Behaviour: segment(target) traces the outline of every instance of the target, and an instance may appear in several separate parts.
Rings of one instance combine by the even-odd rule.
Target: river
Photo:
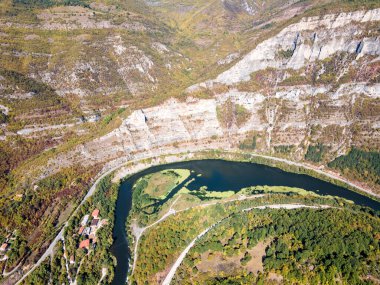
[[[315,192],[321,195],[328,195],[337,196],[351,200],[357,204],[370,207],[376,210],[380,210],[380,203],[365,196],[360,194],[318,179],[305,175],[286,172],[276,168],[258,164],[246,162],[236,162],[220,160],[199,160],[195,161],[188,161],[157,166],[150,168],[135,174],[123,181],[120,187],[118,199],[116,204],[115,221],[115,226],[113,231],[114,243],[111,249],[112,254],[117,258],[117,265],[112,285],[121,285],[125,283],[129,267],[130,253],[126,237],[125,224],[131,207],[132,199],[132,187],[139,178],[148,174],[166,169],[177,168],[182,168],[192,170],[192,175],[180,185],[175,188],[165,200],[169,199],[190,179],[195,178],[195,180],[186,187],[190,190],[194,190],[198,189],[202,186],[207,186],[208,191],[222,191],[233,190],[237,191],[245,187],[259,185],[296,187]]]

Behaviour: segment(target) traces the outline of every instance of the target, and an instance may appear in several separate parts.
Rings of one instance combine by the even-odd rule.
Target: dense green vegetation
[[[38,97],[44,100],[51,100],[51,103],[60,104],[62,99],[59,98],[59,97],[50,86],[34,79],[24,75],[18,72],[10,70],[0,69],[0,75],[7,79],[12,84],[28,92],[34,93],[36,97]]]
[[[7,120],[9,124],[8,129],[14,131],[26,125],[33,124],[46,124],[47,122],[54,123],[63,122],[74,116],[79,116],[79,112],[71,107],[71,103],[65,98],[60,97],[51,86],[28,76],[20,72],[17,72],[13,70],[0,68],[0,75],[3,79],[2,83],[5,85],[6,89],[1,92],[3,95],[14,92],[19,93],[23,92],[29,95],[25,98],[16,96],[13,98],[1,98],[0,102],[10,108],[10,111]]]
[[[316,144],[318,145],[309,145],[308,148],[307,152],[305,155],[305,159],[314,162],[321,162],[323,159],[325,154],[328,149],[329,148],[320,143]]]
[[[289,154],[294,150],[295,146],[293,145],[277,145],[279,146],[274,146],[274,149],[276,153],[285,154]]]
[[[75,204],[80,200],[92,181],[92,177],[97,173],[97,168],[85,168],[77,166],[70,168],[66,168],[54,175],[45,178],[34,184],[27,184],[17,191],[6,195],[2,196],[0,200],[0,236],[5,236],[10,232],[17,231],[20,240],[26,242],[26,245],[14,247],[12,256],[15,256],[7,265],[9,269],[13,268],[18,262],[20,258],[33,252],[28,258],[32,261],[45,250],[47,245],[46,241],[55,236],[57,230],[68,217]]]
[[[380,153],[373,151],[366,151],[355,148],[352,148],[348,154],[338,157],[327,165],[332,168],[339,169],[344,175],[348,176],[352,176],[356,179],[374,183],[376,184],[380,184]]]
[[[209,191],[208,192],[207,187],[204,186],[199,189],[190,191],[185,187],[183,187],[177,194],[181,194],[185,193],[192,196],[197,197],[200,201],[213,200],[218,199],[227,198],[235,194],[235,192],[233,191],[225,191],[221,192],[213,191]]]
[[[251,150],[255,150],[257,146],[257,136],[255,135],[254,134],[250,140],[249,138],[245,140],[239,144],[239,148],[245,150],[243,149]]]
[[[49,274],[52,272],[51,265],[51,258],[47,258],[46,262],[45,260],[30,276],[27,277],[25,282],[22,283],[27,284],[31,284],[35,285],[39,284],[43,284],[45,283],[47,279],[46,278],[51,275]]]
[[[119,186],[120,185],[111,183],[112,176],[107,176],[99,181],[95,194],[86,201],[69,221],[64,235],[67,261],[64,256],[63,245],[62,241],[57,244],[55,253],[51,260],[38,268],[27,278],[23,284],[42,284],[47,283],[49,279],[53,280],[53,284],[57,284],[68,283],[68,275],[72,280],[76,280],[78,285],[91,284],[98,284],[102,275],[102,269],[105,267],[107,274],[100,284],[109,284],[113,278],[113,272],[116,262],[114,258],[110,253],[110,248],[113,242],[112,233],[114,222],[114,212]],[[96,232],[96,247],[93,242],[88,250],[78,248],[80,242],[87,238],[83,235],[78,234],[78,230],[83,216],[92,212],[95,208],[99,210],[99,214],[103,222],[106,221]],[[73,257],[75,261],[73,264],[69,263],[69,257]],[[70,268],[68,273],[66,269],[66,262]]]
[[[148,223],[148,221],[154,219],[162,208],[163,205],[171,191],[190,176],[190,171],[186,169],[168,169],[155,173],[149,174],[141,178],[134,184],[133,188],[131,216],[135,216],[138,220],[140,224],[144,225]]]
[[[280,50],[278,54],[281,57],[286,59],[290,59],[292,56],[294,52],[294,50],[292,49],[289,49],[285,50]]]
[[[238,50],[243,56],[247,41],[250,47],[261,39],[260,31],[244,33],[236,32],[231,33],[223,27],[221,35],[211,29],[217,25],[207,25],[208,21],[202,13],[184,12],[179,19],[167,17],[170,28],[155,21],[147,21],[151,14],[135,14],[137,21],[126,21],[130,13],[129,9],[122,10],[118,15],[95,9],[87,10],[95,20],[110,19],[112,23],[124,23],[123,28],[112,30],[49,30],[37,28],[45,21],[37,16],[44,8],[63,5],[88,7],[90,0],[13,0],[0,3],[1,16],[7,15],[3,22],[16,23],[13,27],[3,27],[1,33],[1,66],[0,75],[5,78],[0,84],[4,86],[1,103],[11,108],[10,114],[6,116],[0,112],[0,122],[9,124],[3,129],[11,134],[6,141],[0,141],[0,220],[0,237],[7,231],[19,230],[20,244],[10,252],[11,258],[7,261],[9,270],[26,254],[33,252],[28,262],[36,259],[79,201],[89,186],[99,167],[87,168],[75,166],[71,169],[63,169],[58,173],[46,178],[44,173],[39,173],[39,167],[46,164],[49,159],[116,127],[119,107],[124,104],[134,108],[154,104],[172,96],[184,98],[182,89],[203,78],[211,78],[226,66],[216,67],[212,64],[233,50]],[[78,86],[83,89],[90,88],[91,96],[80,98],[69,95],[67,101],[56,94],[53,87],[43,83],[40,78],[45,70],[54,73],[61,67],[76,73],[71,67],[78,63],[94,60],[96,66],[104,70],[119,70],[115,67],[120,59],[114,59],[113,44],[105,40],[113,38],[120,35],[124,43],[135,45],[159,67],[152,73],[164,87],[146,89],[155,91],[155,97],[149,91],[133,99],[128,92],[124,93],[94,95],[93,89],[109,90],[94,83],[110,81],[113,75],[108,78],[97,78],[89,84],[81,81]],[[78,138],[80,132],[37,135],[32,138],[22,138],[14,133],[29,125],[62,123],[75,121],[81,114],[79,108],[88,100],[84,110],[101,107],[114,109],[100,123],[91,129],[82,129],[92,134],[83,139]],[[335,83],[341,63],[347,59],[343,56],[317,63],[318,67],[304,79],[296,76],[292,78],[300,84],[313,80],[313,84]],[[346,174],[379,184],[377,168],[361,161],[360,171],[356,171],[353,160],[348,167],[330,166],[341,170]],[[151,43],[158,40],[164,42],[174,54],[179,53],[184,60],[178,58],[173,60],[173,70],[169,72],[162,64],[168,60],[151,48]],[[355,2],[357,8],[379,7],[376,1],[343,1],[336,2],[315,12],[323,14],[331,6],[336,11],[350,10],[350,6],[340,7],[341,2]],[[240,126],[247,121],[248,114],[242,105],[231,105],[231,115],[225,117]],[[257,74],[252,88],[265,88],[271,84],[272,77],[265,74]],[[260,139],[254,136],[241,144],[241,149],[260,150]],[[355,109],[355,113],[360,119],[369,110],[377,115],[372,103]],[[161,207],[144,208],[146,220],[156,218],[155,212],[165,208]],[[131,23],[143,23],[144,31],[121,31]],[[350,71],[340,79],[339,83],[360,79],[359,75]],[[377,83],[379,78],[376,63],[372,66],[374,77],[366,71],[361,72]],[[318,154],[318,149],[310,152],[310,161],[323,161],[324,156]],[[7,99],[9,95],[16,95],[24,92],[33,93],[31,97],[26,99],[15,98]],[[140,207],[136,212],[155,201],[143,195]],[[57,269],[62,260],[58,248],[57,255],[50,265]],[[282,24],[272,22],[259,28],[282,28]],[[120,10],[119,1],[105,1],[109,6],[104,9],[112,9],[111,4]],[[208,27],[204,32],[194,34],[194,27]],[[61,282],[64,275],[62,270],[60,277],[54,273],[54,282]],[[163,38],[163,34],[172,35],[176,25],[180,34]],[[327,71],[318,78],[313,76],[323,68]],[[290,21],[295,21],[303,16],[302,8],[298,15]],[[209,17],[219,21],[224,22],[227,17]],[[100,60],[110,55],[111,60],[107,64]],[[242,18],[242,26],[247,31],[245,23],[253,23]],[[288,150],[275,148],[276,152],[282,154]],[[299,168],[288,166],[296,171],[309,172]],[[73,12],[67,12],[67,17],[78,16]],[[136,79],[130,86],[136,86],[141,83]],[[57,150],[53,147],[64,143],[63,148]],[[193,5],[200,9],[204,1]],[[35,36],[36,40],[27,40],[27,36]],[[37,183],[36,176],[45,178]],[[89,74],[79,72],[85,79]],[[264,18],[257,22],[264,23],[268,19]],[[272,69],[269,74],[278,73]],[[201,21],[202,25],[192,24]],[[104,2],[95,1],[98,5]],[[61,90],[68,86],[60,86]],[[272,30],[264,32],[269,34]]]
[[[27,243],[24,236],[17,229],[13,232],[9,232],[5,231],[6,235],[0,234],[0,245],[7,242],[8,247],[6,252],[0,252],[0,260],[2,260],[0,263],[0,270],[4,270],[9,271],[10,268],[12,268],[22,260],[28,252],[29,250]],[[6,255],[7,260],[3,260]]]
[[[231,280],[245,278],[256,284],[268,284],[271,274],[275,274],[287,284],[371,284],[371,281],[367,281],[362,278],[371,274],[375,279],[380,277],[379,240],[380,220],[378,215],[371,215],[360,211],[357,207],[355,211],[335,208],[322,210],[301,209],[297,210],[253,210],[247,213],[238,213],[225,220],[205,235],[190,252],[177,272],[176,281],[181,284],[192,284],[196,282],[208,284],[216,284],[220,280]],[[262,263],[263,271],[258,274],[252,272],[254,265],[246,266],[252,258],[248,252],[253,249],[258,251],[257,244],[266,240],[265,251],[261,260],[260,255],[255,262]],[[210,264],[218,255],[220,251],[224,257],[222,264],[216,264],[206,273],[199,270],[204,267],[203,263]],[[228,271],[219,271],[223,264],[230,264]],[[234,256],[239,256],[242,267],[234,263]],[[235,284],[226,282],[221,284]]]
[[[315,192],[305,190],[300,188],[284,186],[268,186],[266,185],[262,186],[258,185],[260,186],[253,186],[242,189],[239,193],[247,194],[251,194],[272,193],[281,193],[289,195],[293,195],[312,196],[318,196],[318,194],[314,193]]]
[[[257,205],[276,203],[301,203],[310,204],[317,203],[334,205],[338,205],[337,201],[333,199],[329,199],[307,195],[305,196],[299,196],[295,195],[290,197],[282,194],[272,194],[272,195],[254,199],[230,202],[226,202],[222,204],[209,205],[208,207],[194,207],[182,212],[179,212],[160,223],[159,226],[149,229],[141,238],[138,249],[138,259],[134,273],[131,277],[131,284],[143,284],[146,280],[148,283],[155,282],[156,276],[160,276],[173,262],[190,241],[206,228],[213,224],[245,209]],[[181,204],[180,200],[187,199],[185,195],[175,204]],[[339,200],[340,205],[345,205],[344,201]],[[220,245],[214,245],[220,249]],[[171,201],[166,202],[171,204]],[[247,261],[250,258],[246,257]]]

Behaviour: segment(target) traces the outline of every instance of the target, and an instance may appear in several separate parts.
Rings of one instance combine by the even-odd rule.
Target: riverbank
[[[218,225],[222,220],[212,225],[204,230],[191,241],[188,245],[181,253],[174,263],[171,267],[162,284],[163,285],[170,285],[172,280],[175,275],[178,268],[181,264],[185,258],[187,254],[192,248],[199,239],[203,237],[206,233]],[[314,206],[298,204],[273,204],[275,205],[270,205],[258,206],[241,210],[242,211],[249,211],[253,209],[288,209],[288,210],[305,208],[312,209],[327,209],[331,207],[328,205],[316,205]]]
[[[220,159],[238,162],[250,162],[279,168],[288,172],[308,175],[347,189],[366,196],[376,201],[380,202],[380,194],[375,193],[372,189],[363,185],[356,181],[351,181],[343,177],[339,173],[328,170],[323,170],[313,165],[300,162],[291,161],[286,159],[264,155],[251,153],[235,150],[204,150],[199,152],[181,153],[156,157],[150,157],[136,161],[127,162],[124,166],[119,166],[117,171],[115,172],[114,181],[120,180],[150,167],[165,164],[183,161],[210,159]]]
[[[71,217],[77,212],[79,208],[88,198],[92,196],[99,181],[107,175],[115,171],[113,182],[119,181],[150,167],[170,163],[184,161],[208,159],[220,159],[234,161],[251,162],[276,167],[284,170],[290,172],[308,175],[331,183],[348,189],[355,192],[366,196],[376,201],[380,201],[380,195],[375,193],[369,189],[356,185],[355,182],[351,182],[346,179],[327,172],[301,163],[295,162],[280,158],[256,154],[248,153],[236,150],[205,150],[197,152],[192,152],[184,153],[179,151],[174,154],[164,155],[157,157],[149,157],[149,153],[145,158],[140,158],[135,160],[125,161],[111,168],[105,168],[98,176],[98,178],[78,206],[72,213]],[[41,257],[22,278],[17,284],[33,271],[44,259],[51,255],[52,249],[61,238],[63,232],[67,225],[67,221],[46,251]]]
[[[277,187],[280,192],[290,193],[283,191],[279,185],[285,185],[292,187],[293,191],[298,193],[300,189],[307,189],[323,196],[333,198],[337,196],[354,201],[358,204],[370,206],[380,210],[378,203],[366,196],[338,187],[333,184],[314,178],[308,175],[298,175],[276,168],[259,165],[247,160],[243,161],[234,161],[231,159],[197,159],[193,155],[191,159],[185,160],[183,156],[180,162],[174,162],[172,157],[170,163],[160,164],[153,166],[134,175],[128,175],[124,182],[129,184],[122,190],[130,192],[134,184],[133,181],[139,181],[142,177],[151,175],[152,173],[161,172],[165,169],[185,168],[191,170],[194,178],[190,178],[192,182],[188,186],[191,190],[186,192],[178,191],[170,194],[173,199],[154,219],[148,219],[151,223],[139,225],[135,215],[131,214],[127,220],[126,227],[131,255],[130,274],[134,271],[138,257],[138,252],[137,248],[143,232],[145,232],[145,227],[149,228],[154,225],[165,220],[170,216],[176,215],[183,212],[183,208],[173,208],[176,193],[187,194],[204,187],[218,193],[233,192],[239,189],[253,185],[272,185],[273,190],[267,189],[269,193],[276,192]],[[263,186],[260,191],[260,187],[252,189],[253,193],[257,193],[264,192],[268,186]],[[133,201],[134,205],[138,204],[138,199],[143,194],[138,194]],[[137,168],[142,168],[142,164],[133,165]],[[302,197],[303,192],[308,192],[304,190],[299,193]],[[201,202],[196,202],[198,206],[202,206]],[[152,164],[152,160],[144,163]],[[238,198],[237,200],[243,201],[246,199]],[[199,196],[193,193],[193,197],[199,197]],[[217,203],[222,204],[222,200]],[[313,194],[306,195],[309,197]],[[362,201],[360,197],[364,197]]]

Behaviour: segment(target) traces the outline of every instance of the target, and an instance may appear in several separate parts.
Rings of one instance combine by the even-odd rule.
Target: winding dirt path
[[[175,262],[172,266],[169,272],[163,281],[162,285],[169,285],[171,282],[178,268],[179,267],[189,251],[195,245],[196,241],[206,234],[210,230],[226,218],[223,219],[214,224],[203,231],[195,238],[191,241],[187,247],[183,250]],[[266,205],[248,208],[241,211],[249,211],[253,209],[264,209],[268,208],[275,209],[297,209],[301,208],[322,209],[332,208],[327,205],[323,205],[313,206],[298,204],[274,204],[272,205]]]
[[[233,153],[246,154],[252,157],[259,157],[274,161],[277,161],[311,170],[326,176],[340,181],[370,195],[375,197],[380,198],[380,194],[377,194],[372,191],[354,183],[335,174],[335,175],[330,173],[302,163],[295,162],[285,159],[263,155],[249,153],[243,152],[237,150],[229,149],[224,149],[223,152],[233,154]],[[128,161],[123,161],[119,163],[115,166],[104,171],[96,180],[85,196],[82,201],[70,216],[68,220],[73,217],[73,216],[87,199],[92,196],[96,189],[96,187],[100,180],[112,172],[119,169],[124,166],[132,162],[136,162],[137,163],[147,158],[154,158],[158,156],[152,155],[148,155],[145,157],[141,157],[137,159],[133,159]],[[46,251],[34,265],[22,277],[16,284],[17,285],[19,284],[44,261],[47,257],[51,255],[55,246],[59,239],[63,237],[64,230],[67,226],[68,223],[66,222],[61,229]],[[20,263],[17,267],[10,272],[4,272],[3,275],[5,277],[10,275],[16,271],[21,265]],[[151,164],[147,164],[145,168],[135,170],[135,172],[141,171],[141,170],[155,165],[160,163],[153,163]],[[176,155],[180,156],[184,153],[173,151],[171,156]],[[195,153],[198,151],[193,151],[189,153]]]
[[[135,267],[138,256],[138,244],[141,237],[144,232],[151,227],[163,221],[169,217],[170,216],[175,214],[176,212],[175,208],[174,210],[173,207],[174,205],[180,197],[179,195],[174,201],[170,207],[170,208],[167,213],[166,213],[159,219],[153,223],[143,228],[140,228],[136,225],[133,226],[133,232],[135,236],[134,256],[133,264],[132,269],[132,274],[134,271]]]
[[[265,194],[259,194],[255,195],[252,195],[248,196],[242,195],[237,198],[229,200],[221,201],[217,201],[209,203],[198,205],[199,206],[190,207],[180,210],[176,211],[176,210],[172,208],[177,201],[181,196],[179,195],[175,201],[172,204],[170,208],[167,213],[166,213],[158,220],[148,226],[144,228],[137,228],[139,227],[135,226],[134,225],[132,230],[135,236],[134,257],[132,269],[132,274],[133,274],[136,264],[138,257],[138,244],[141,237],[146,230],[161,222],[165,220],[170,216],[180,212],[186,211],[193,208],[202,207],[206,207],[218,204],[224,204],[229,202],[246,200],[253,199],[265,196]]]

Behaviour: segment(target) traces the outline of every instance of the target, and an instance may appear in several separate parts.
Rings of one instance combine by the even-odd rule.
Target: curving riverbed
[[[318,179],[305,175],[291,173],[283,171],[279,169],[259,164],[244,162],[235,162],[220,160],[196,160],[163,165],[152,167],[133,175],[124,181],[121,185],[115,211],[115,226],[113,231],[113,235],[115,240],[111,250],[117,259],[117,266],[115,270],[114,285],[120,285],[125,283],[129,266],[130,253],[126,236],[125,223],[131,208],[132,196],[132,187],[139,178],[148,174],[166,169],[175,168],[185,168],[192,171],[192,175],[172,191],[165,200],[169,199],[188,181],[193,178],[197,178],[186,187],[190,190],[194,190],[198,189],[202,186],[207,186],[209,191],[222,191],[233,190],[237,191],[245,187],[259,185],[296,187],[315,192],[321,195],[328,195],[337,196],[351,200],[357,204],[370,207],[376,210],[380,210],[380,203],[366,196],[360,194]]]

